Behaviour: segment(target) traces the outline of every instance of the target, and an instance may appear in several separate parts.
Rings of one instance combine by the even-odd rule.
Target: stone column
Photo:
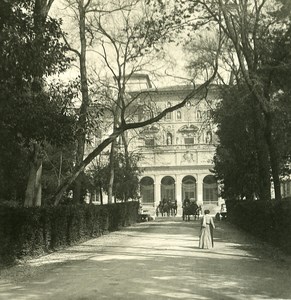
[[[182,176],[180,175],[176,175],[176,179],[175,177],[176,183],[176,200],[179,202],[177,203],[181,203],[182,199]]]
[[[197,174],[197,180],[196,184],[197,188],[197,200],[198,204],[203,204],[203,177],[205,177],[201,174]]]
[[[177,205],[178,207],[177,214],[180,215],[182,214],[182,205],[183,201],[182,196],[182,181],[183,175],[177,175],[175,176],[176,184],[176,195]]]
[[[160,176],[155,176],[154,188],[154,192],[155,206],[156,207],[158,206],[159,202],[161,199],[160,200],[160,195],[161,181]]]

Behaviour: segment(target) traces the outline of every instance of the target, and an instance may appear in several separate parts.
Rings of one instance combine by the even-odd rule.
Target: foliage
[[[76,146],[72,142],[67,144],[59,147],[48,144],[45,145],[44,150],[43,168],[42,183],[42,189],[44,201],[46,205],[46,200],[51,198],[57,188],[60,184],[63,178],[72,172],[73,168],[74,156],[74,151],[71,150]]]
[[[16,259],[42,254],[66,246],[95,237],[97,237],[110,231],[116,230],[122,226],[127,226],[133,224],[137,221],[138,213],[138,202],[129,202],[110,205],[96,206],[92,205],[80,206],[66,206],[34,208],[16,208],[4,206],[0,206],[0,265],[14,263]]]
[[[229,186],[224,188],[234,195],[239,191],[238,195],[245,195],[244,188],[240,187],[238,183],[232,180],[232,190],[230,184],[232,177],[227,175],[236,172],[235,178],[240,178],[241,170],[245,170],[251,158],[255,163],[250,169],[251,176],[248,180],[252,179],[254,175],[258,178],[250,184],[243,180],[242,185],[250,185],[247,194],[251,194],[259,183],[259,192],[266,200],[270,198],[270,184],[273,179],[276,200],[281,199],[280,190],[280,176],[282,168],[286,161],[287,155],[282,152],[289,152],[284,144],[285,139],[282,131],[289,130],[289,125],[280,129],[278,116],[283,110],[280,93],[289,98],[289,88],[286,84],[290,79],[290,7],[286,1],[264,1],[258,0],[250,1],[244,0],[239,2],[235,1],[208,0],[180,1],[178,7],[183,13],[193,15],[193,28],[196,33],[200,27],[207,30],[210,38],[217,30],[223,34],[223,48],[220,54],[220,72],[219,82],[226,82],[225,70],[231,74],[229,83],[237,86],[247,97],[239,96],[246,104],[242,109],[246,110],[252,119],[255,137],[254,143],[250,143],[249,152],[242,152],[229,144],[219,146],[216,162],[222,172],[222,156],[233,165],[227,172],[227,166],[223,165],[226,178],[221,177]],[[208,50],[213,53],[210,46],[207,50],[204,44],[198,43],[198,49],[202,50],[202,56],[191,43],[189,48],[194,52],[193,57],[201,56],[203,61],[189,66],[194,67],[205,64],[208,57],[212,60]],[[225,135],[233,136],[225,125],[220,131],[225,131]],[[237,114],[238,122],[235,126],[240,127],[240,118]],[[244,141],[242,141],[240,147],[244,150]],[[251,150],[255,143],[254,154]],[[284,124],[288,122],[284,115]],[[289,111],[288,104],[284,109]],[[230,115],[234,106],[230,107]],[[241,129],[239,137],[243,133]],[[240,153],[246,153],[242,157]]]
[[[221,93],[222,99],[214,113],[214,121],[218,126],[217,134],[219,138],[219,141],[214,158],[214,171],[217,177],[223,184],[223,188],[222,197],[227,198],[240,198],[247,197],[249,200],[253,194],[258,194],[258,169],[257,152],[255,143],[254,126],[256,126],[253,120],[252,99],[245,86],[234,86],[232,87],[223,87]]]
[[[290,218],[291,208],[291,201],[235,201],[230,200],[226,202],[227,208],[227,217],[230,222],[236,225],[257,237],[277,247],[279,247],[287,253],[291,254],[291,241],[285,237],[289,235],[291,228],[291,222]]]
[[[75,119],[73,115],[69,114],[67,109],[53,91],[50,86],[45,86],[45,77],[64,71],[67,67],[71,60],[65,57],[66,46],[59,41],[61,34],[60,21],[50,18],[43,22],[42,31],[35,26],[36,15],[34,9],[35,1],[16,1],[1,1],[0,18],[0,98],[0,139],[1,143],[0,154],[1,177],[5,180],[1,181],[1,197],[7,198],[14,194],[18,198],[23,197],[25,183],[27,179],[27,170],[29,170],[29,149],[31,141],[43,144],[50,143],[60,145],[72,140]],[[65,101],[70,101],[68,96]]]
[[[217,133],[220,142],[217,147],[214,159],[215,166],[214,171],[217,177],[224,184],[222,196],[226,198],[243,198],[252,199],[254,195],[259,195],[259,189],[258,184],[260,179],[260,175],[258,171],[258,150],[256,146],[256,137],[254,132],[257,125],[253,116],[254,112],[253,107],[254,103],[251,95],[246,87],[241,85],[229,86],[222,87],[221,101],[214,113],[214,120],[218,127]],[[290,97],[289,93],[282,93],[274,96],[273,112],[274,110],[273,132],[274,138],[279,149],[278,158],[280,165],[281,175],[289,174],[290,170],[286,166],[290,159],[290,115],[291,111],[290,106]]]
[[[119,152],[115,154],[114,161],[115,181],[113,187],[113,195],[118,199],[125,201],[129,199],[136,199],[138,195],[139,180],[139,176],[141,172],[140,168],[138,167],[138,163],[140,156],[136,154],[132,153],[127,158],[123,153]],[[110,174],[110,166],[111,165],[107,164],[102,166],[100,165],[90,170],[91,181],[93,186],[97,186],[101,187],[104,191],[108,192],[108,186]]]

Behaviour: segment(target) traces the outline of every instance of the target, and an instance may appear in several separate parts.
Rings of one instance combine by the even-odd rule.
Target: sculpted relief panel
[[[197,162],[196,156],[196,152],[187,151],[181,154],[180,164],[183,165],[192,164],[196,164]]]

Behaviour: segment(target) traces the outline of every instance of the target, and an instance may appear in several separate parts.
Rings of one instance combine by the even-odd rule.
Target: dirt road
[[[179,218],[163,218],[152,222],[139,224],[133,226],[68,249],[39,258],[1,273],[0,286],[0,299],[11,300],[50,299],[59,300],[68,299],[72,300],[105,299],[132,299],[136,300],[151,299],[155,300],[166,299],[219,299],[223,300],[232,299],[252,299],[256,300],[277,299],[291,299],[291,257],[284,255],[275,249],[265,245],[248,235],[223,222],[218,223],[218,228],[215,232],[215,248],[211,250],[198,249],[199,221],[184,222]]]

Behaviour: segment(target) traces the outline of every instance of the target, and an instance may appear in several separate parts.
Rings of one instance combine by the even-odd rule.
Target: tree
[[[65,142],[69,134],[65,129],[71,126],[72,120],[58,102],[50,96],[49,90],[45,89],[44,82],[45,77],[64,70],[69,62],[66,58],[64,53],[65,47],[58,41],[61,35],[58,21],[46,17],[53,1],[15,1],[2,3],[0,31],[1,30],[0,49],[1,62],[0,79],[1,90],[0,94],[1,104],[1,137],[7,142],[12,141],[18,145],[20,149],[28,150],[29,165],[29,175],[25,177],[28,181],[26,189],[25,206],[40,205],[41,201],[42,147],[44,142],[59,143]]]
[[[223,87],[221,94],[222,98],[214,113],[214,121],[218,126],[217,133],[219,140],[219,144],[217,147],[214,159],[214,171],[218,179],[223,185],[222,197],[229,199],[237,198],[241,199],[245,197],[252,200],[254,194],[261,197],[261,192],[258,168],[258,158],[255,137],[255,124],[252,116],[253,112],[252,106],[253,104],[251,97],[246,98],[247,87],[235,86],[230,87]]]
[[[287,34],[289,26],[288,18],[283,13],[276,13],[281,6],[275,1],[258,0],[250,1],[245,0],[237,1],[233,0],[227,1],[216,0],[214,1],[202,0],[194,1],[188,2],[190,9],[200,11],[201,21],[207,22],[209,27],[219,27],[222,31],[228,42],[229,47],[229,52],[235,54],[234,60],[235,66],[232,70],[235,74],[241,86],[247,86],[249,95],[254,101],[254,117],[258,130],[255,132],[256,136],[260,177],[263,184],[261,193],[262,199],[270,199],[270,167],[272,171],[272,178],[274,182],[275,194],[276,199],[281,200],[279,177],[280,173],[279,151],[274,138],[274,112],[273,108],[274,104],[276,90],[276,73],[286,67],[286,57],[282,56],[275,59],[274,54],[277,50],[278,37],[285,37],[283,44],[287,43],[289,39]]]
[[[112,189],[112,195],[116,199],[123,201],[127,201],[129,198],[133,199],[137,198],[139,185],[139,176],[141,172],[138,166],[139,155],[132,153],[127,158],[120,150],[115,152],[114,165],[114,169],[115,179]],[[89,172],[93,181],[93,185],[97,186],[107,193],[109,192],[110,178],[111,174],[111,170],[110,159],[102,168],[100,165],[90,169]],[[107,156],[111,155],[111,153],[107,153]]]
[[[139,122],[130,120],[130,114],[137,106],[138,95],[131,98],[127,97],[126,90],[126,85],[131,76],[145,67],[146,63],[152,62],[154,55],[156,56],[159,43],[167,38],[171,26],[165,18],[161,17],[158,11],[153,9],[154,6],[146,7],[143,1],[126,1],[121,4],[115,4],[109,3],[102,7],[98,7],[98,3],[91,1],[87,1],[87,13],[93,13],[89,18],[88,14],[86,18],[90,21],[87,28],[91,37],[92,45],[94,40],[99,46],[95,51],[104,64],[102,69],[106,70],[105,75],[100,78],[99,83],[110,86],[113,91],[113,97],[106,98],[106,101],[114,113],[114,119],[112,133],[104,140],[80,163],[76,167],[74,175],[66,180],[56,193],[55,198],[55,204],[58,204],[65,190],[77,177],[93,159],[97,156],[120,135],[127,130],[138,128],[148,125],[157,121],[164,117],[167,113],[175,110],[181,107],[197,93],[204,89],[213,79],[214,75],[210,76],[206,82],[192,92],[180,103],[161,112],[153,114],[146,120]],[[215,74],[215,67],[213,71]]]

